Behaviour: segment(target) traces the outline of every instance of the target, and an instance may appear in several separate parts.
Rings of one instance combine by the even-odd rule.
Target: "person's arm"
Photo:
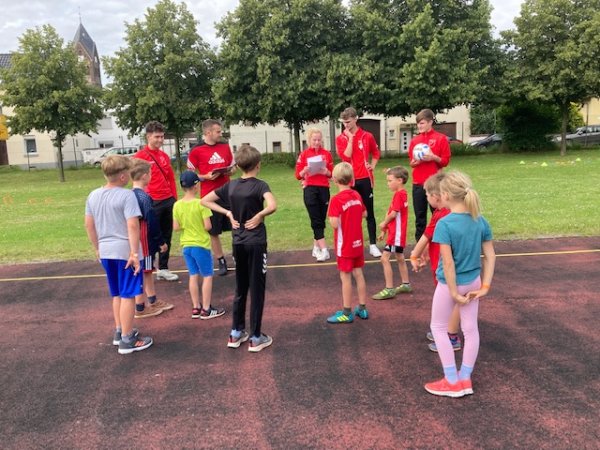
[[[334,217],[330,216],[329,219],[330,224],[332,228],[333,229],[337,229],[339,225],[339,221],[338,217]]]
[[[174,219],[173,220],[173,231],[180,231],[182,229],[178,221]]]
[[[203,220],[205,230],[208,231],[210,231],[212,227],[212,223],[211,222],[210,217],[205,217]]]
[[[240,225],[238,221],[234,219],[233,214],[230,210],[228,210],[217,204],[219,197],[214,190],[210,192],[201,198],[201,204],[206,207],[213,211],[218,212],[228,217],[232,225],[232,229],[238,229]]]
[[[265,192],[263,196],[266,204],[264,208],[253,217],[247,221],[244,225],[246,229],[250,230],[255,228],[265,219],[263,218],[267,216],[274,213],[276,211],[277,207],[276,201],[274,195],[270,192]]]
[[[295,175],[296,179],[301,180],[304,178],[308,171],[308,168],[305,156],[305,152],[302,152],[299,156],[296,165],[295,171]]]
[[[472,299],[477,299],[486,295],[490,290],[495,268],[495,262],[496,256],[492,241],[484,241],[482,245],[482,253],[483,251],[481,278],[482,282],[480,289],[467,293],[467,298]]]
[[[424,234],[423,234],[411,252],[410,259],[413,271],[417,272],[420,271],[423,266],[420,263],[421,256],[424,254],[427,249],[429,242],[428,237]]]
[[[128,260],[125,268],[134,267],[134,274],[138,274],[140,270],[140,264],[138,252],[140,243],[140,236],[139,217],[131,217],[127,219],[128,238],[130,247],[130,252]]]
[[[84,222],[89,241],[90,241],[94,249],[96,258],[99,260],[99,247],[97,232],[95,226],[95,222],[92,216],[86,214]]]
[[[371,133],[369,138],[370,144],[370,157],[371,155],[370,169],[374,171],[377,165],[381,155],[375,139],[373,135]]]
[[[456,280],[455,264],[453,258],[451,246],[448,244],[440,244],[440,255],[442,260],[444,275],[450,294],[454,301],[461,304],[466,304],[469,302],[469,298],[459,294],[458,291]]]

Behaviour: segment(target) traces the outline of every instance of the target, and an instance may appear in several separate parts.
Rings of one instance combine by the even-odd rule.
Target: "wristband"
[[[482,283],[481,288],[486,289],[488,289],[489,290],[491,286],[488,284],[483,284]]]

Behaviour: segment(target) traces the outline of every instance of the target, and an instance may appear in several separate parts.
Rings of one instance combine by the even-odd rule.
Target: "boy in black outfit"
[[[261,324],[265,298],[267,257],[267,236],[264,218],[276,211],[276,201],[267,183],[256,178],[260,170],[261,155],[256,148],[243,144],[235,154],[235,162],[242,172],[241,178],[233,180],[203,197],[201,201],[203,205],[228,217],[232,225],[233,253],[236,264],[236,288],[233,306],[233,327],[227,345],[231,348],[237,348],[250,338],[249,352],[258,352],[272,344],[273,340],[270,336],[261,333]],[[251,334],[245,331],[245,316],[247,295],[249,290],[251,298],[250,324]],[[216,202],[224,199],[230,206],[230,210],[225,209]]]

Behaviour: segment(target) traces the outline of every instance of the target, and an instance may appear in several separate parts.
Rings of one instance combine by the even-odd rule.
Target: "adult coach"
[[[354,184],[353,189],[359,193],[367,210],[367,227],[370,245],[369,252],[373,257],[378,258],[382,255],[376,244],[376,224],[374,210],[373,188],[374,184],[373,172],[380,158],[380,152],[376,142],[374,136],[357,125],[358,117],[356,110],[349,106],[339,115],[345,129],[336,139],[336,145],[337,153],[342,160],[351,164],[354,172]]]
[[[218,120],[208,119],[202,122],[203,142],[191,150],[188,157],[187,166],[190,170],[196,171],[203,181],[200,185],[200,198],[204,196],[227,183],[235,170],[233,163],[233,155],[229,145],[221,141],[222,137],[222,125]],[[229,218],[218,212],[213,212],[211,219],[212,227],[209,231],[212,251],[218,262],[217,274],[223,276],[227,274],[227,266],[220,238],[222,231],[231,231],[231,224]],[[228,205],[220,199],[217,203],[225,209],[229,209]]]
[[[161,148],[164,142],[164,127],[159,121],[151,121],[146,126],[146,146],[135,154],[134,157],[148,161],[151,165],[151,179],[146,189],[153,201],[153,210],[160,227],[161,233],[168,247],[166,251],[159,254],[159,263],[156,276],[158,280],[177,281],[180,277],[168,270],[168,264],[171,246],[171,241],[173,229],[173,206],[177,198],[177,189],[174,175],[169,156]]]
[[[451,156],[450,148],[447,136],[438,132],[433,129],[434,115],[433,111],[429,109],[423,109],[416,116],[417,127],[419,134],[412,139],[409,146],[408,154],[412,171],[412,188],[413,208],[415,216],[415,240],[418,242],[426,227],[427,223],[427,214],[428,204],[424,184],[427,179],[449,164]],[[430,147],[431,151],[423,156],[421,160],[415,160],[413,150],[417,144],[426,144]]]

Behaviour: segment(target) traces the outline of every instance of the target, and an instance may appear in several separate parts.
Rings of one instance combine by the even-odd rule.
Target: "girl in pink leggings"
[[[479,349],[478,312],[479,308],[479,299],[489,292],[495,265],[495,254],[492,241],[492,232],[487,220],[480,215],[480,200],[468,176],[458,171],[447,172],[440,184],[442,204],[452,212],[437,222],[432,242],[439,243],[441,260],[436,272],[438,283],[433,298],[431,324],[431,329],[443,368],[444,376],[441,380],[429,383],[424,386],[429,393],[440,396],[459,397],[473,393],[471,377]],[[447,335],[448,323],[455,303],[460,305],[460,321],[464,337],[463,358],[460,371],[457,370],[454,352]]]

